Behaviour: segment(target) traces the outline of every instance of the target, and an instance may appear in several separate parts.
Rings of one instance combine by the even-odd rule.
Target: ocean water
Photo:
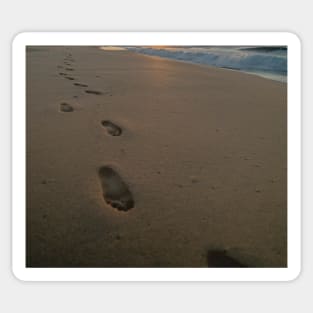
[[[286,83],[287,81],[287,47],[277,46],[180,46],[154,47],[150,46],[146,47],[133,46],[126,49],[139,53],[194,63],[241,71]]]

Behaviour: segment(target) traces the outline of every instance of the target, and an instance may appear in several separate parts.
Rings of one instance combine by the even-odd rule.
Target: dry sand
[[[197,267],[220,266],[285,267],[287,262],[287,93],[285,84],[238,72],[183,63],[126,51],[103,51],[95,47],[27,47],[27,266],[34,267]]]

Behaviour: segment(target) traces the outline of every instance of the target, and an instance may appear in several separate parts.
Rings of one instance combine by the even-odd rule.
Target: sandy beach
[[[287,267],[287,84],[235,71],[185,63],[152,56],[142,55],[129,51],[104,51],[96,47],[28,47],[27,52],[27,244],[26,266],[32,267]]]

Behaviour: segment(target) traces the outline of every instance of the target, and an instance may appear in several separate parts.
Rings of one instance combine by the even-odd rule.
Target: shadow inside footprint
[[[74,71],[74,69],[72,68],[65,68],[66,71]]]
[[[75,78],[67,76],[65,76],[63,77],[69,80],[75,80]]]
[[[60,111],[63,112],[73,112],[74,110],[72,106],[69,104],[64,102],[60,104]]]
[[[75,86],[84,87],[88,87],[88,85],[80,83],[74,83]]]
[[[105,202],[118,210],[123,211],[128,211],[134,207],[134,202],[133,197],[128,187],[117,172],[110,167],[104,166],[99,169],[99,172],[98,172],[103,192],[103,195]]]
[[[213,250],[209,250],[207,255],[208,259],[208,267],[217,268],[243,268],[248,267],[227,254],[227,251],[222,249],[220,250],[217,249]]]
[[[122,133],[122,129],[118,126],[110,121],[106,120],[103,120],[101,123],[107,130],[108,133],[113,136],[120,136]]]
[[[92,90],[85,90],[85,92],[89,94],[99,95],[103,94],[101,92]]]

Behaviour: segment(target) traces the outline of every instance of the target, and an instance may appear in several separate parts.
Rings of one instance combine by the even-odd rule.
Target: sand
[[[239,72],[196,65],[123,51],[103,51],[96,47],[27,47],[27,248],[26,265],[30,267],[209,267],[285,267],[287,263],[287,91],[286,84]]]

